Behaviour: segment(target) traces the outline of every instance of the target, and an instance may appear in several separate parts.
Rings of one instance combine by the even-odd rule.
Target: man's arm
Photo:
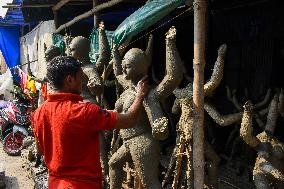
[[[123,129],[130,128],[134,126],[138,118],[140,111],[140,110],[142,107],[142,103],[144,98],[147,94],[149,90],[149,88],[147,82],[147,78],[143,78],[138,84],[137,88],[138,88],[136,97],[133,103],[126,113],[119,113],[117,116],[117,121],[115,127],[115,129]]]

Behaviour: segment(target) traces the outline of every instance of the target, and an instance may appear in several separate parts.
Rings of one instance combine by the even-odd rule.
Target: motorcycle
[[[18,100],[14,100],[12,101],[8,101],[8,103],[6,107],[1,110],[0,111],[0,137],[3,143],[3,148],[6,153],[13,156],[20,155],[23,147],[23,142],[26,137],[29,136],[29,128],[31,124],[31,106],[27,105],[24,103]]]

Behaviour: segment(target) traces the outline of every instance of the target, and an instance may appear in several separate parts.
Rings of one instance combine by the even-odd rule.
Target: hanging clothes
[[[21,64],[24,64],[28,62],[29,61],[36,61],[38,58],[38,46],[37,44],[39,36],[39,31],[36,27],[32,32],[28,33],[24,38],[25,38],[25,45],[27,55],[26,53],[25,56],[25,62],[21,62]],[[37,62],[35,62],[30,64],[30,68],[33,74],[36,75],[37,75],[38,71],[37,66]],[[22,67],[23,71],[27,71],[27,65],[26,65]]]
[[[35,93],[36,93],[36,88],[35,81],[30,77],[32,76],[28,76],[26,87],[30,92]]]
[[[19,68],[18,67],[18,72],[21,79],[21,84],[20,82],[22,89],[25,89],[27,85],[27,83],[28,75],[23,71]]]
[[[13,77],[9,68],[4,74],[0,75],[0,94],[4,94],[5,99],[12,99],[13,95],[12,95],[11,91],[13,91]]]
[[[46,75],[46,67],[47,63],[45,59],[45,53],[46,49],[50,47],[52,44],[52,32],[53,34],[56,28],[55,27],[54,20],[49,20],[51,21],[45,21],[40,25],[39,30],[38,47],[38,60],[37,65],[38,73],[37,78],[39,78],[43,79]]]
[[[45,100],[44,99],[42,95],[42,91],[40,89],[39,91],[38,104],[37,104],[39,108],[42,104],[43,104]]]
[[[32,62],[30,65],[31,70],[34,76],[38,78],[44,78],[46,71],[45,50],[52,45],[52,34],[55,30],[54,20],[49,20],[51,21],[46,21],[42,22],[38,25],[30,32],[24,36],[20,38],[21,60],[21,64],[24,64],[28,62],[28,61]],[[27,65],[25,65],[21,68],[25,71],[27,71]]]

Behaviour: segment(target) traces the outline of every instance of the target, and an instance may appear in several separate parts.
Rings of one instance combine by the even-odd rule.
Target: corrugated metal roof
[[[11,4],[9,4],[10,7],[8,9],[6,14],[4,18],[0,17],[0,25],[21,25],[25,24],[23,14],[21,9],[21,5],[23,0],[13,0]]]

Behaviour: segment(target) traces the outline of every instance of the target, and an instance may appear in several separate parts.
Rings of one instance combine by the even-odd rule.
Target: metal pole
[[[194,73],[193,92],[194,114],[193,142],[193,157],[194,179],[194,189],[204,189],[204,78],[205,56],[205,46],[206,32],[205,28],[206,24],[205,20],[206,18],[206,10],[207,0],[195,0],[194,3],[194,59],[193,63]]]

